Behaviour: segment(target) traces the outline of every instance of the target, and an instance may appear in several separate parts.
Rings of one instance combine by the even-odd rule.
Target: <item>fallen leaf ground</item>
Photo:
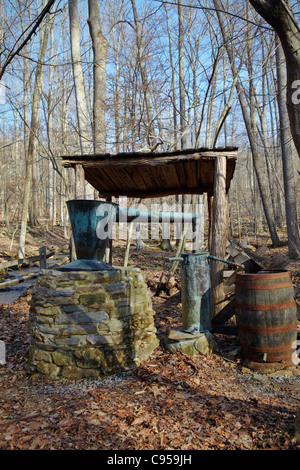
[[[64,382],[48,382],[26,375],[24,357],[30,340],[27,329],[30,293],[14,303],[0,306],[0,338],[7,344],[7,364],[0,366],[0,450],[156,450],[192,451],[209,450],[296,450],[297,446],[293,442],[293,429],[296,411],[299,407],[300,374],[298,369],[280,376],[272,376],[255,373],[243,368],[239,350],[239,342],[236,336],[214,334],[219,350],[208,356],[186,356],[179,352],[173,355],[167,352],[164,345],[169,329],[181,324],[180,295],[153,297],[153,308],[156,313],[155,319],[160,345],[148,360],[135,370],[116,376],[101,379]],[[139,253],[132,253],[130,260],[133,265],[141,267],[146,280],[158,280],[162,271],[169,266],[169,253],[163,253],[155,248]],[[120,247],[114,253],[121,261],[124,249]]]

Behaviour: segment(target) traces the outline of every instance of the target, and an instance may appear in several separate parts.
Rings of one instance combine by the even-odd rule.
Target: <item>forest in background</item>
[[[27,194],[26,222],[30,225],[63,226],[68,236],[69,226],[65,202],[75,196],[75,181],[73,170],[63,168],[59,156],[76,154],[174,150],[189,148],[238,146],[239,155],[229,194],[231,221],[231,235],[239,237],[241,233],[252,238],[265,233],[274,246],[288,238],[287,209],[292,207],[298,240],[299,234],[296,213],[299,208],[299,159],[287,120],[285,99],[286,83],[286,68],[282,48],[273,30],[246,1],[192,0],[172,2],[150,0],[54,1],[49,15],[45,15],[33,35],[6,66],[6,63],[22,43],[49,2],[38,0],[0,0],[0,68],[5,67],[0,89],[0,156],[1,182],[0,193],[2,226],[18,234],[24,221],[24,201]],[[93,40],[93,25],[88,21],[92,6],[99,9],[98,31],[101,35],[101,67],[95,67],[95,44]],[[282,156],[288,154],[289,161],[287,178],[293,193],[287,207]],[[105,121],[95,118],[96,98],[105,111]],[[95,75],[100,72],[98,82],[106,92],[95,95]],[[297,21],[300,16],[296,2],[289,3]],[[294,244],[289,254],[296,256],[299,252]],[[99,197],[91,191],[86,197]],[[94,136],[102,136],[99,143]]]

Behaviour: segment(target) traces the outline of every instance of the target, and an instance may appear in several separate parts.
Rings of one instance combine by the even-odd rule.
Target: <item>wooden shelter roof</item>
[[[213,192],[214,183],[214,165],[215,159],[221,156],[225,156],[227,161],[226,170],[226,191],[229,190],[230,182],[233,176],[237,157],[237,147],[208,149],[207,148],[168,152],[154,153],[120,153],[115,155],[109,154],[100,154],[69,156],[62,157],[64,167],[74,167],[78,164],[84,166],[85,178],[103,197],[110,196],[118,197],[123,195],[140,198],[159,197],[177,194],[200,194]]]

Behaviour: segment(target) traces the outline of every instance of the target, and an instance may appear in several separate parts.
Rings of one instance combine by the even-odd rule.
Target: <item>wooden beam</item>
[[[208,191],[207,196],[208,215],[208,251],[211,252],[211,247],[212,229],[213,209],[213,193]]]
[[[164,197],[174,195],[193,194],[197,194],[201,195],[207,192],[207,188],[200,189],[198,188],[177,188],[150,190],[144,192],[140,190],[121,190],[118,188],[113,189],[110,191],[99,188],[98,190],[102,197],[114,196],[115,197],[124,196],[144,199],[149,198]],[[87,180],[92,184],[91,180]]]
[[[40,248],[39,247],[39,252],[40,258],[39,262],[40,266],[40,269],[46,269],[46,259],[47,261],[46,252],[46,247],[44,246]]]
[[[41,261],[41,258],[44,257],[44,254],[36,256],[30,258],[16,259],[1,263],[0,265],[0,269],[5,269],[25,264],[29,264],[34,262]],[[52,257],[55,253],[55,251],[52,251],[45,255],[47,259],[48,258]]]
[[[228,200],[226,192],[226,157],[220,157],[215,160],[214,177],[214,189],[213,196],[212,219],[211,248],[210,253],[214,256],[223,259],[225,258],[226,248],[226,243],[229,231],[229,209]],[[224,263],[214,260],[210,261],[211,285],[211,309],[212,319],[226,304],[223,285],[223,277]]]
[[[25,276],[19,277],[21,278],[7,280],[0,284],[0,289],[2,289],[10,286],[19,284],[20,283],[25,282],[29,280],[37,278],[39,274],[37,273],[32,273]]]
[[[216,314],[212,320],[212,325],[213,327],[217,325],[222,325],[224,324],[235,315],[235,303],[234,298],[230,298],[228,303]]]
[[[78,165],[83,165],[86,167],[92,166],[93,167],[108,167],[115,166],[113,167],[124,166],[157,166],[175,163],[202,160],[208,160],[225,157],[236,162],[237,152],[228,151],[223,153],[215,151],[211,151],[209,152],[200,152],[183,155],[151,154],[125,154],[113,156],[105,155],[100,158],[96,155],[66,156],[61,157],[63,161],[63,166],[68,167]]]
[[[80,164],[76,164],[74,168],[75,170],[75,199],[85,199],[85,175],[83,166]]]

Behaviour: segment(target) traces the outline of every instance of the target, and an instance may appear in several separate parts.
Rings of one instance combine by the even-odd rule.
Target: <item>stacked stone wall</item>
[[[102,375],[110,375],[135,368],[148,358],[159,343],[156,334],[151,298],[142,274],[139,269],[118,269],[118,270],[74,272],[48,271],[41,276],[33,290],[29,322],[31,341],[26,358],[29,372],[35,372],[48,379],[74,379],[83,377],[96,378]]]

